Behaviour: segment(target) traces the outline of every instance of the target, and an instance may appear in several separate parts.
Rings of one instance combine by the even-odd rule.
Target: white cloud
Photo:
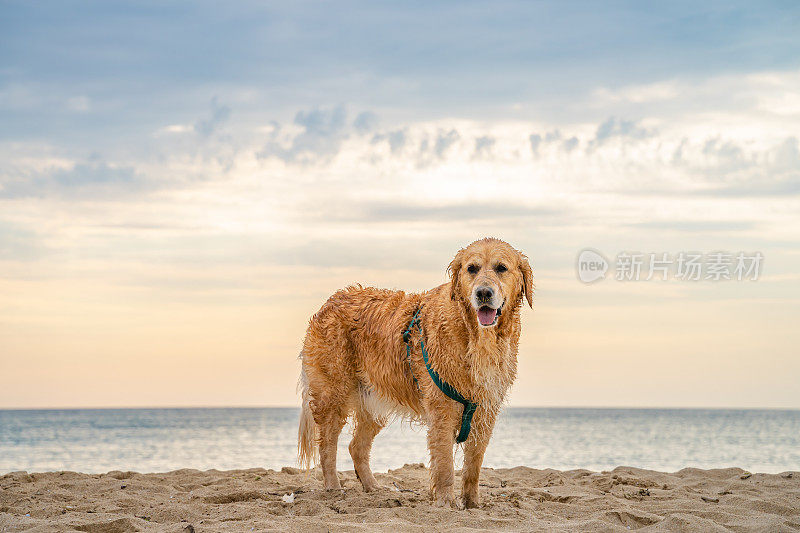
[[[496,142],[495,138],[489,135],[483,135],[475,138],[475,148],[473,157],[478,158],[486,157],[490,157],[492,153],[492,148]]]
[[[252,119],[213,100],[207,115],[197,122],[174,123],[161,129],[152,151],[97,159],[71,158],[52,146],[0,144],[0,153],[7,154],[0,175],[3,217],[17,228],[35,228],[44,213],[62,212],[63,229],[81,243],[103,226],[108,235],[94,244],[94,252],[112,256],[131,246],[124,236],[136,235],[146,240],[160,233],[175,236],[171,255],[191,257],[209,236],[228,236],[233,247],[224,253],[232,258],[247,254],[247,242],[318,238],[336,241],[354,237],[370,240],[414,228],[432,232],[431,239],[455,239],[463,233],[508,232],[523,236],[533,230],[554,247],[564,246],[565,234],[583,235],[589,223],[599,232],[644,237],[668,219],[671,227],[730,228],[729,235],[757,233],[793,239],[800,199],[800,158],[796,136],[786,135],[798,122],[784,116],[778,129],[759,112],[760,99],[744,99],[750,106],[715,111],[719,116],[697,113],[662,114],[660,108],[628,115],[618,110],[596,121],[479,121],[460,118],[417,121],[388,120],[370,109],[349,114],[343,105],[295,110],[294,120]],[[744,78],[737,88],[749,95],[752,83],[786,88],[783,77],[779,81]],[[687,217],[687,202],[706,215]],[[683,91],[677,99],[694,97],[693,91]],[[313,246],[299,256],[313,255]]]
[[[156,131],[156,135],[165,134],[177,134],[188,133],[194,130],[193,125],[183,124],[172,124],[163,127]]]
[[[343,141],[349,136],[350,132],[347,122],[347,113],[345,107],[341,105],[329,109],[317,108],[307,111],[298,111],[294,120],[294,125],[299,128],[299,132],[287,138],[280,139],[281,130],[277,127],[267,143],[258,153],[259,158],[275,157],[289,163],[298,163],[305,164],[328,160],[337,154]],[[362,114],[356,121],[355,128],[361,130],[371,125],[369,119]]]

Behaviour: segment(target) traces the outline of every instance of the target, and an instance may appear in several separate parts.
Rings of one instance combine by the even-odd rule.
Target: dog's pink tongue
[[[484,306],[479,309],[477,313],[480,324],[485,325],[491,325],[494,321],[498,310]]]

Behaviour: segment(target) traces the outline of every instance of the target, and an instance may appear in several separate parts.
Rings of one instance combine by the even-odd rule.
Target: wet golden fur
[[[373,439],[392,415],[409,416],[427,424],[432,496],[438,505],[478,506],[478,479],[483,458],[498,413],[516,374],[518,345],[521,328],[520,317],[523,299],[532,307],[533,275],[527,257],[501,240],[486,237],[459,251],[449,265],[450,282],[419,294],[354,286],[335,292],[310,321],[301,353],[302,365],[300,384],[303,402],[299,432],[300,462],[309,467],[318,450],[326,489],[340,488],[336,472],[336,449],[338,437],[348,417],[354,419],[354,435],[349,447],[357,475],[366,491],[379,488],[368,464]],[[416,337],[414,341],[410,368],[402,335],[419,306],[430,366],[467,398],[479,404],[464,450],[462,500],[455,501],[453,451],[463,406],[442,394],[428,375]],[[490,286],[504,302],[493,326],[480,326],[476,313],[474,289]]]

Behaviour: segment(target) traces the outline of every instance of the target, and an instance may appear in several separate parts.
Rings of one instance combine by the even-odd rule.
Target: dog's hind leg
[[[319,430],[319,442],[320,464],[322,469],[324,481],[325,490],[340,489],[341,485],[337,475],[336,463],[338,438],[345,423],[347,414],[337,409],[329,411],[322,422],[318,422]]]
[[[319,367],[312,364],[304,366],[309,384],[309,390],[310,398],[309,405],[316,427],[316,435],[321,468],[323,473],[325,489],[337,489],[342,488],[337,476],[336,464],[338,437],[352,408],[352,399],[354,395],[351,385],[345,380],[340,379],[338,383],[327,374],[321,371]],[[338,375],[347,375],[340,372]]]
[[[368,492],[378,489],[379,486],[371,471],[369,463],[369,458],[372,445],[375,437],[383,427],[374,417],[361,406],[356,412],[355,422],[355,427],[352,440],[349,446],[349,451],[354,464],[355,471],[357,476],[361,482],[364,490]]]
[[[340,489],[341,485],[337,476],[336,466],[338,437],[353,407],[356,396],[356,383],[352,361],[354,357],[347,335],[347,326],[343,325],[327,303],[312,319],[309,325],[303,347],[303,367],[308,383],[309,405],[317,430],[316,434],[321,468],[323,473],[325,489]]]

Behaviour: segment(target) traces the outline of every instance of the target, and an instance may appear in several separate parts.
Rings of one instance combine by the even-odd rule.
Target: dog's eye
[[[498,273],[502,273],[507,271],[508,270],[507,267],[503,264],[499,264],[495,267],[495,271]]]
[[[470,274],[474,274],[478,273],[479,269],[480,268],[476,265],[472,264],[468,266],[467,270]]]

